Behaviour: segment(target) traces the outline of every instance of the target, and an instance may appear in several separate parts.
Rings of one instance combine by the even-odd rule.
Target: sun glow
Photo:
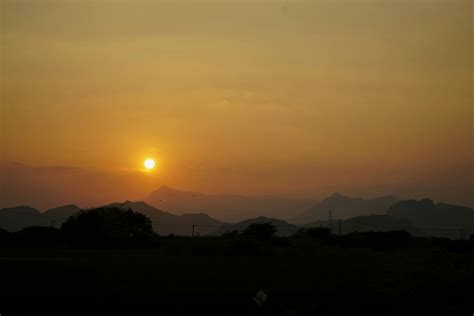
[[[155,166],[155,161],[152,159],[146,159],[144,162],[144,167],[148,170],[150,170],[154,168]]]

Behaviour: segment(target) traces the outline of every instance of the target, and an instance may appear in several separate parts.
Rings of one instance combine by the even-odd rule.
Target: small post
[[[339,220],[339,236],[341,236],[342,232],[342,220]]]
[[[192,237],[196,236],[195,235],[195,226],[197,226],[193,224],[192,227]]]
[[[460,239],[462,242],[463,239],[463,234],[464,236],[463,232],[463,229],[460,229]]]
[[[55,228],[55,222],[56,222],[53,218],[51,225],[52,228]]]

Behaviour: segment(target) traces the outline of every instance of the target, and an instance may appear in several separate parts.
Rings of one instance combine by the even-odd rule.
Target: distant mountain
[[[105,206],[113,206],[127,209],[129,208],[136,212],[141,213],[148,217],[153,221],[161,221],[163,220],[167,222],[171,219],[175,218],[177,216],[172,214],[165,212],[153,207],[150,205],[142,201],[130,201],[128,200],[122,203],[116,202],[118,203],[112,203]]]
[[[142,213],[151,219],[153,224],[153,228],[155,232],[161,235],[170,235],[170,234],[187,236],[192,235],[193,227],[191,226],[195,225],[195,234],[202,234],[200,235],[208,234],[218,229],[218,228],[226,223],[215,219],[204,213],[198,213],[178,215],[171,214],[158,209],[142,201],[133,202],[131,201],[126,201],[122,203],[113,203],[108,206],[117,206],[123,208],[129,208],[136,212]]]
[[[155,208],[142,201],[133,202],[131,201],[126,201],[122,203],[113,203],[106,206],[115,206],[128,209],[144,214],[152,220],[154,231],[161,235],[167,235],[171,234],[180,235],[191,235],[193,230],[194,225],[195,234],[207,234],[217,229],[226,223],[215,219],[206,214],[202,213],[176,215],[165,212]],[[9,231],[17,231],[30,226],[49,226],[54,225],[59,228],[69,217],[74,215],[82,209],[74,205],[66,205],[60,207],[54,208],[42,213],[35,209],[27,206],[22,206],[0,209],[0,227]]]
[[[288,236],[294,234],[299,228],[295,225],[290,224],[286,221],[273,218],[261,217],[257,217],[259,218],[248,219],[235,224],[230,224],[224,225],[214,232],[213,231],[212,235],[221,235],[227,232],[231,232],[235,230],[240,232],[246,229],[250,225],[256,223],[270,223],[276,226],[277,230],[277,235],[282,236]]]
[[[31,207],[27,206],[19,206],[13,207],[0,209],[0,227],[9,231],[17,231],[29,226],[44,226],[48,225],[48,221],[42,216],[41,212]]]
[[[388,208],[398,202],[399,200],[392,196],[388,196],[371,199],[354,198],[345,196],[338,193],[334,193],[330,197],[326,198],[298,216],[293,218],[290,222],[299,223],[308,223],[320,220],[325,220],[329,218],[329,213],[331,210],[333,219],[346,219],[357,216],[366,215],[385,214]]]
[[[315,201],[307,199],[291,199],[269,196],[250,197],[233,195],[209,195],[196,192],[182,191],[165,186],[163,186],[153,192],[144,200],[150,204],[173,213],[205,213],[220,220],[235,222],[251,217],[264,216],[283,219],[292,217],[311,206]]]
[[[53,208],[48,210],[43,213],[43,217],[48,220],[51,225],[54,222],[55,227],[59,227],[70,217],[76,214],[81,210],[78,206],[74,205],[65,205],[59,207]]]
[[[462,229],[469,230],[474,229],[474,209],[468,207],[453,205],[442,203],[435,204],[431,199],[423,199],[421,200],[405,200],[397,203],[388,209],[387,214],[394,217],[407,219],[409,220],[421,228],[440,229]]]

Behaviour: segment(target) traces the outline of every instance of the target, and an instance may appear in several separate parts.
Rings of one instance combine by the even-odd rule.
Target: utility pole
[[[196,236],[195,235],[195,226],[197,226],[193,224],[192,227],[192,237]]]

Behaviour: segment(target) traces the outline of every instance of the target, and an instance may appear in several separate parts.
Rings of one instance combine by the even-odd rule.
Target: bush
[[[239,231],[235,229],[231,231],[227,231],[222,234],[221,237],[226,238],[235,238],[239,236]]]
[[[272,239],[275,235],[277,231],[276,227],[273,224],[269,223],[256,223],[249,225],[247,229],[244,230],[242,234],[244,236],[259,240],[268,240]]]
[[[116,207],[101,207],[82,211],[78,215],[70,217],[61,227],[61,230],[65,235],[69,241],[78,244],[97,244],[114,242],[115,243],[122,243],[132,241],[142,241],[149,240],[153,236],[153,232],[151,220],[143,214],[134,212],[130,209],[124,209]]]

